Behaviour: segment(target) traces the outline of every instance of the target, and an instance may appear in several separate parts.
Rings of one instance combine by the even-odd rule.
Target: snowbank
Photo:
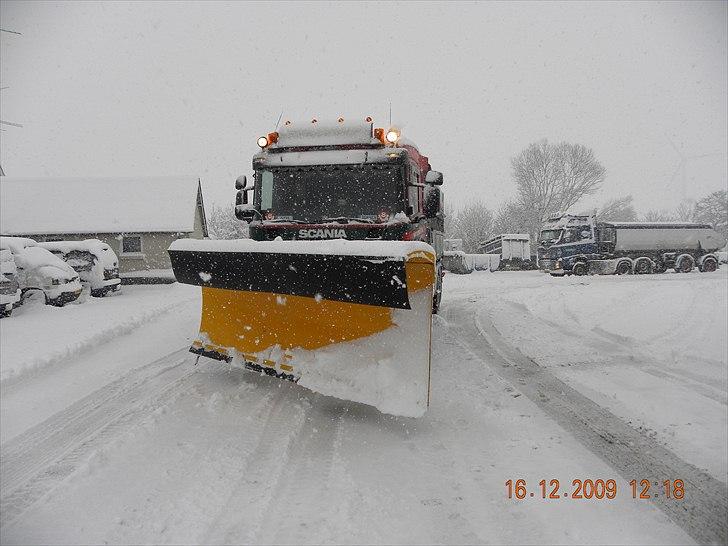
[[[160,315],[171,311],[189,299],[200,297],[198,288],[175,284],[150,287],[124,287],[123,292],[117,296],[102,298],[87,298],[82,303],[66,305],[62,308],[42,305],[26,304],[15,310],[11,318],[2,320],[0,331],[0,382],[15,381],[26,374],[77,356],[90,349],[136,329]]]
[[[632,276],[598,276],[554,278],[539,272],[504,272],[491,276],[445,277],[444,303],[451,289],[479,294],[482,299],[480,321],[491,322],[506,341],[588,397],[667,446],[684,459],[723,481],[728,473],[728,416],[725,409],[728,398],[728,342],[726,335],[728,328],[728,270],[724,268],[714,273],[664,274]]]

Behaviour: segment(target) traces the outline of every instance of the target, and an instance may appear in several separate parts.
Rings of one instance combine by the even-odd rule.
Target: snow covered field
[[[367,406],[322,396],[295,385],[202,359],[197,366],[186,349],[198,330],[199,288],[181,285],[125,286],[121,295],[57,309],[38,306],[22,309],[0,323],[0,541],[4,543],[585,543],[676,544],[726,541],[728,276],[725,268],[713,274],[554,278],[533,271],[446,275],[443,308],[434,325],[431,408],[422,419],[393,418]],[[633,499],[629,480],[650,479],[653,493],[661,493],[662,480],[684,479],[685,499]],[[573,479],[614,479],[619,490],[615,499],[571,499]],[[506,481],[524,479],[533,497],[508,499]],[[560,479],[560,498],[542,499],[538,481]]]

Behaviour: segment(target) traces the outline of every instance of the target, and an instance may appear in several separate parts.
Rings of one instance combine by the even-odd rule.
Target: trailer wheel
[[[652,263],[648,258],[644,258],[637,261],[634,268],[636,274],[651,274],[653,271]]]
[[[620,275],[631,274],[632,270],[631,262],[627,261],[623,261],[618,264],[616,269],[615,274]]]
[[[688,273],[692,271],[694,267],[694,261],[692,257],[686,255],[681,258],[675,269],[676,272],[684,273]]]
[[[713,257],[708,257],[702,261],[700,268],[701,272],[712,272],[716,271],[717,267],[717,262]]]
[[[582,276],[587,274],[588,270],[587,264],[584,262],[576,262],[572,268],[572,272],[573,274],[578,276]]]

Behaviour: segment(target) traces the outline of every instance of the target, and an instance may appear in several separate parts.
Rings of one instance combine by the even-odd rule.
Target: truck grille
[[[119,273],[118,268],[113,268],[115,269],[105,269],[104,272],[104,279],[107,280],[114,279],[119,277]]]

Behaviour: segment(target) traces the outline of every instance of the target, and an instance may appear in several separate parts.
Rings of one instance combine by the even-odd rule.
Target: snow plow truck
[[[249,223],[250,239],[218,241],[181,239],[168,249],[177,281],[202,286],[202,311],[200,335],[189,350],[202,356],[243,365],[247,369],[289,380],[323,394],[371,405],[388,414],[420,417],[429,405],[432,314],[437,312],[441,297],[444,226],[442,174],[431,169],[429,160],[396,129],[375,128],[370,117],[358,123],[339,118],[337,122],[284,123],[278,130],[258,138],[259,152],[253,158],[254,182],[249,185],[244,175],[236,180],[236,217]]]

